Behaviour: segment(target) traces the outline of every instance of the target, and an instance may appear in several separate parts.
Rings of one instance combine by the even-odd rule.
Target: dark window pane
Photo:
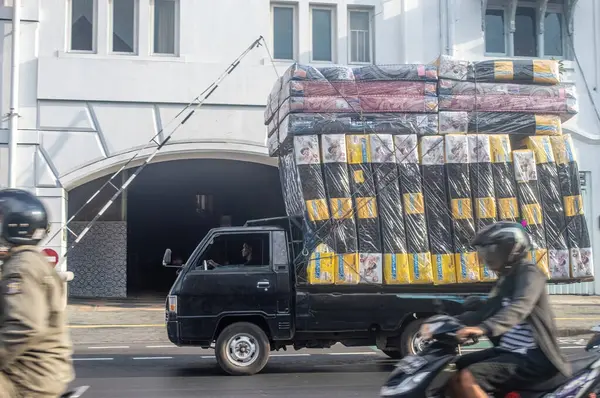
[[[528,7],[519,7],[516,12],[515,25],[516,30],[514,34],[514,56],[537,57],[537,43],[536,26],[535,9]]]
[[[134,44],[135,18],[135,0],[113,0],[112,15],[112,52],[118,52],[133,53],[135,48]]]
[[[155,0],[154,13],[154,47],[153,52],[157,54],[175,54],[175,19],[176,5],[174,0]]]
[[[556,13],[547,13],[545,17],[544,32],[544,56],[563,56],[563,37],[562,14]]]
[[[82,51],[93,51],[94,47],[94,0],[72,0],[71,5],[71,50]]]
[[[486,10],[485,23],[485,51],[488,53],[506,53],[505,46],[506,41],[505,38],[505,29],[504,10],[492,10]]]
[[[332,14],[331,10],[315,9],[312,12],[312,57],[314,61],[332,61]]]
[[[273,29],[274,51],[274,59],[281,59],[290,60],[294,58],[294,9],[290,7],[274,7],[273,14]]]
[[[370,46],[371,38],[369,22],[370,14],[369,12],[359,11],[354,11],[350,13],[350,62],[357,62],[366,63],[371,62],[370,55]]]

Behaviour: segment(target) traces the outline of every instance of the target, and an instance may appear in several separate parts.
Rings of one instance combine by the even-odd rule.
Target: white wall
[[[97,50],[95,54],[68,53],[67,0],[24,0],[21,43],[20,128],[18,184],[48,197],[54,224],[64,219],[64,191],[114,169],[130,158],[131,152],[146,144],[148,139],[167,124],[184,105],[198,95],[258,36],[263,35],[272,49],[270,2],[266,0],[180,0],[180,35],[178,56],[151,56],[151,29],[150,0],[139,0],[139,39],[137,55],[116,55],[109,53],[109,0],[97,0]],[[481,0],[321,0],[318,4],[336,6],[336,37],[335,60],[342,65],[348,61],[347,12],[349,7],[364,6],[373,8],[375,32],[375,60],[378,64],[429,62],[446,50],[463,59],[480,59],[484,57],[484,41],[481,29]],[[262,123],[263,106],[277,76],[265,50],[262,46],[252,51],[211,97],[207,104],[176,133],[161,160],[183,157],[225,157],[272,163],[266,156],[265,129]],[[600,139],[600,124],[592,102],[600,101],[597,86],[600,82],[600,6],[593,1],[578,1],[575,15],[575,51],[584,75],[576,62],[566,62],[569,78],[577,83],[580,96],[580,113],[564,126],[575,135],[582,170],[591,171],[593,187],[600,187],[600,162],[596,161]],[[0,28],[4,36],[0,43],[1,82],[0,111],[5,116],[8,110],[11,32],[11,7],[0,7]],[[297,0],[298,20],[298,61],[309,62],[311,48],[309,0]],[[0,185],[7,182],[7,122],[4,116],[0,122]],[[595,202],[590,210],[595,221],[600,214],[600,203]],[[600,233],[593,224],[594,247],[600,247]],[[278,61],[275,68],[281,73],[290,64]],[[587,79],[592,100],[584,87],[583,76]],[[54,247],[64,246],[60,239],[50,244]],[[167,134],[180,120],[166,127]],[[598,252],[595,261],[600,264]]]

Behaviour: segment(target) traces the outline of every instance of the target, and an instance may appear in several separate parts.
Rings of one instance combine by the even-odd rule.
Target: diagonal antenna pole
[[[226,77],[230,75],[246,56],[255,48],[259,47],[264,37],[260,36],[239,56],[226,69],[219,77],[208,86],[206,90],[179,113],[176,118],[183,114],[186,110],[191,108],[190,112],[183,119],[165,138],[161,143],[158,139],[160,132],[155,135],[144,147],[137,151],[131,159],[124,165],[97,191],[84,204],[49,240],[53,238],[65,229],[76,237],[57,265],[58,269],[63,264],[69,253],[84,237],[95,223],[107,210],[121,194],[153,159],[158,153],[168,142],[179,128],[184,125],[215,91]],[[75,234],[72,230],[68,228],[68,225],[82,209],[92,201],[108,184],[117,190],[96,215],[85,227],[79,234]],[[133,172],[120,188],[113,184],[112,180],[116,178],[119,173],[145,150],[153,146],[155,145],[154,149],[144,162]]]

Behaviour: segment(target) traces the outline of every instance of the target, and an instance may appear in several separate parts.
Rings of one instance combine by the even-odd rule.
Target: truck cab
[[[290,340],[294,334],[293,299],[293,274],[290,270],[290,260],[288,250],[288,240],[285,229],[277,226],[247,226],[241,227],[216,228],[210,231],[200,243],[180,271],[178,276],[169,293],[167,300],[166,322],[169,339],[178,346],[191,345],[207,348],[216,341],[218,359],[221,366],[231,374],[247,373],[267,359],[269,352],[256,352],[270,348],[260,346],[263,342]],[[171,251],[167,249],[162,265],[171,266]],[[240,329],[248,329],[261,336],[249,336]],[[226,348],[219,339],[228,341]]]

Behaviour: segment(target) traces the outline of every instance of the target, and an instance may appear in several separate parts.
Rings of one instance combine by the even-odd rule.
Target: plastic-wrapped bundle
[[[445,79],[440,79],[438,83],[438,95],[444,95],[487,96],[517,96],[534,97],[542,101],[549,98],[556,99],[573,100],[577,100],[577,96],[574,84],[545,85],[533,84],[498,83],[491,83],[468,81],[460,81]]]
[[[328,225],[330,217],[322,171],[322,164],[321,160],[318,136],[314,135],[311,136],[298,136],[294,138],[294,150],[297,169],[309,225],[311,227],[316,239],[331,248],[331,240]],[[308,269],[309,281],[310,284],[314,284],[333,283],[333,273],[312,273]],[[332,279],[310,279],[310,275],[321,275]]]
[[[272,116],[266,124],[275,119],[277,125],[284,121],[285,117],[292,113],[346,113],[350,112],[361,113],[434,113],[438,111],[438,98],[434,96],[422,96],[398,95],[391,96],[373,95],[344,96],[296,97],[290,97],[284,100],[274,116]]]
[[[477,112],[494,112],[548,114],[555,114],[560,115],[562,121],[566,121],[579,112],[576,100],[556,97],[554,98],[545,98],[530,96],[521,96],[508,94],[506,95],[484,95],[480,96],[466,95],[439,95],[438,105],[440,110]]]
[[[419,281],[410,281],[409,276],[405,229],[401,195],[398,182],[399,176],[395,156],[394,144],[392,135],[384,134],[370,134],[370,143],[372,167],[375,178],[378,206],[380,217],[383,254],[383,272],[385,284],[398,283],[421,282]],[[397,278],[390,278],[393,274]]]
[[[438,78],[436,65],[430,64],[399,64],[397,65],[370,65],[355,67],[353,69],[354,76],[357,81],[388,81],[392,80],[425,81],[436,81]]]
[[[374,179],[371,164],[370,140],[368,135],[347,135],[347,149],[352,195],[355,199],[355,210],[358,235],[359,265],[360,283],[382,283],[382,245]]]
[[[295,161],[293,150],[290,149],[279,157],[279,170],[283,192],[283,196],[287,216],[299,216],[304,214],[305,208],[301,183]]]
[[[334,262],[336,284],[351,284],[358,283],[359,279],[357,265],[357,233],[350,187],[350,180],[347,161],[346,137],[343,133],[334,135],[321,135],[321,145],[325,186],[327,194],[332,221],[329,230],[332,237],[332,248],[336,254],[336,258]]]
[[[284,100],[289,97],[307,97],[340,96],[344,97],[349,96],[368,95],[397,96],[400,92],[404,96],[437,96],[437,83],[428,81],[406,81],[388,80],[386,81],[293,81],[283,87],[280,93],[280,98]]]
[[[593,276],[593,261],[590,237],[584,213],[579,176],[579,170],[575,154],[575,149],[570,135],[566,135],[559,137],[551,137],[552,146],[556,161],[559,176],[559,180],[562,194],[567,227],[567,242],[570,253],[571,277],[576,278],[587,278]]]
[[[426,186],[424,190],[424,199],[430,250],[435,284],[456,283],[456,270],[454,260],[454,254],[451,230],[452,226],[447,204],[447,194],[445,180],[444,155],[444,142],[442,136],[422,137],[421,142],[422,174]]]
[[[394,145],[400,180],[400,191],[402,195],[408,256],[409,272],[409,282],[433,282],[433,277],[430,254],[428,248],[428,237],[424,206],[423,189],[419,164],[418,140],[416,135],[394,136]],[[397,279],[392,275],[392,279]]]
[[[463,134],[467,133],[486,134],[499,134],[522,135],[526,136],[533,135],[562,135],[562,126],[561,115],[555,115],[509,112],[471,112],[449,111],[439,111],[439,130],[440,134]]]
[[[513,153],[513,159],[515,174],[515,179],[517,183],[517,191],[521,213],[526,222],[526,226],[531,236],[533,248],[530,254],[530,260],[536,263],[549,277],[549,262],[547,250],[546,235],[538,181],[538,174],[536,165],[534,152],[530,150],[515,150]]]
[[[424,114],[402,113],[365,113],[361,114],[353,113],[321,113],[317,114],[289,114],[279,126],[273,121],[269,124],[269,136],[279,133],[278,141],[285,144],[293,135],[312,134],[339,134],[371,132],[389,134],[407,134],[430,135],[438,134],[438,115],[434,113]]]
[[[454,248],[458,282],[476,282],[480,280],[480,274],[479,263],[476,250],[470,245],[475,236],[475,227],[474,223],[468,160],[469,159],[468,136],[464,135],[451,134],[445,136],[445,154],[448,189],[448,194],[452,216]]]
[[[492,158],[492,169],[497,207],[498,220],[505,221],[520,222],[520,212],[517,197],[517,193],[514,168],[512,162],[512,152],[510,139],[508,135],[489,135]]]
[[[544,218],[544,225],[548,250],[550,278],[553,279],[570,279],[569,254],[566,237],[566,225],[559,180],[558,173],[552,148],[550,137],[536,136],[527,138],[527,147],[534,152],[537,165],[540,193],[541,200]]]
[[[307,278],[310,284],[329,284],[333,283],[334,277],[334,263],[335,255],[331,249],[326,244],[320,243],[310,255],[307,264]]]
[[[560,82],[559,65],[557,61],[553,60],[529,59],[523,60],[489,60],[474,62],[459,60],[443,54],[437,61],[439,79],[445,78],[455,80],[469,80],[479,82],[505,82],[509,81],[516,82],[542,84],[557,84]]]
[[[497,204],[495,196],[493,172],[492,169],[492,154],[489,135],[468,135],[469,157],[469,171],[474,204],[475,227],[476,231],[497,221]],[[491,280],[496,279],[496,275],[481,261],[479,261],[480,277],[483,280]]]

